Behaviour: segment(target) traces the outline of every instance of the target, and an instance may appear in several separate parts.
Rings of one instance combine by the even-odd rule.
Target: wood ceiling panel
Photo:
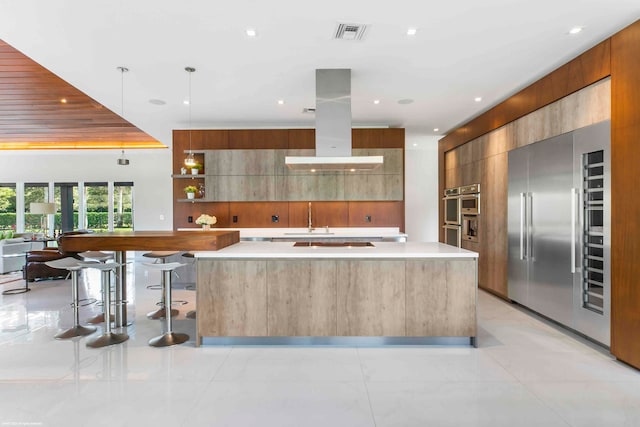
[[[118,115],[80,91],[4,42],[0,39],[0,150],[41,149],[72,149],[137,148],[165,148],[165,146]],[[64,98],[66,103],[60,102]]]

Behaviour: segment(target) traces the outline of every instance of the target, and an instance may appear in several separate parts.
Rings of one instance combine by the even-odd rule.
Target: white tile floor
[[[32,283],[32,292],[14,296],[0,296],[0,425],[85,426],[429,426],[640,426],[640,372],[615,361],[606,351],[486,293],[479,292],[479,348],[454,347],[347,348],[343,347],[194,347],[195,321],[184,318],[185,313],[194,308],[194,291],[176,290],[173,298],[189,300],[174,323],[175,330],[191,334],[192,340],[180,346],[159,349],[147,346],[147,340],[160,333],[160,323],[144,317],[153,308],[159,292],[146,289],[145,285],[158,277],[139,266],[132,271],[129,312],[134,324],[129,328],[130,340],[123,344],[100,349],[85,348],[86,338],[63,341],[52,339],[57,330],[71,325],[69,280]],[[93,275],[85,293],[97,297],[99,277]],[[99,311],[93,305],[81,309],[81,320]],[[0,285],[1,291],[23,283]]]

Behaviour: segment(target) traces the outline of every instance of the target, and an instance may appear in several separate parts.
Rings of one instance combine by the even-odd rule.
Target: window
[[[55,216],[55,230],[68,231],[78,229],[78,220],[79,204],[78,187],[77,183],[54,183],[54,198],[57,208],[57,212]]]
[[[114,215],[113,228],[116,231],[133,231],[133,182],[114,182],[113,205],[113,211]]]
[[[108,231],[109,226],[108,216],[109,208],[108,185],[105,181],[101,183],[85,183],[84,188],[84,198],[86,209],[86,219],[83,228],[100,232]]]
[[[49,202],[49,188],[48,183],[26,183],[24,187],[25,224],[24,230],[27,232],[41,232],[43,231],[46,219],[40,214],[30,214],[30,207],[31,203],[45,202]]]
[[[0,232],[4,234],[9,231],[16,232],[16,188],[15,184],[6,184],[0,183]]]

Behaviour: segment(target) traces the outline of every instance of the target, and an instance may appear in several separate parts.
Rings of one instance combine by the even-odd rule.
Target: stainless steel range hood
[[[324,171],[354,171],[373,170],[383,164],[383,156],[352,156],[351,125],[351,69],[316,69],[316,152],[314,157],[307,157],[289,156],[285,157],[285,163],[291,170]]]

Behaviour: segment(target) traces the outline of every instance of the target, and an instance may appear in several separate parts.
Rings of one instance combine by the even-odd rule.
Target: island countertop
[[[316,258],[331,259],[335,258],[354,259],[374,259],[443,258],[478,258],[478,253],[436,242],[374,242],[372,246],[341,246],[337,247],[317,246],[301,246],[295,247],[293,242],[278,242],[243,241],[216,251],[207,251],[195,252],[195,257],[201,259],[213,258],[224,259],[237,259]]]

